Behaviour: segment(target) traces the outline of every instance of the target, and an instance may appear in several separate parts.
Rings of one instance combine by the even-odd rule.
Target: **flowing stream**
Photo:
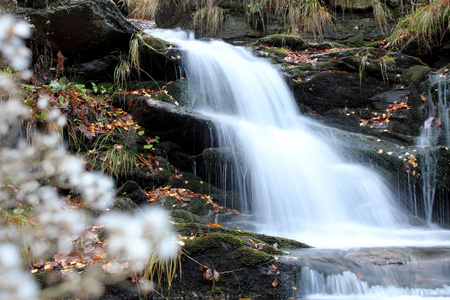
[[[226,175],[233,178],[229,185],[240,192],[241,206],[244,212],[253,216],[252,221],[258,232],[293,238],[322,249],[338,249],[335,253],[357,247],[444,247],[450,244],[450,232],[429,225],[425,228],[411,227],[408,223],[408,217],[396,204],[395,196],[379,176],[369,168],[347,162],[336,147],[326,140],[321,126],[301,115],[287,85],[278,70],[266,61],[253,57],[247,49],[232,46],[221,41],[199,41],[182,31],[154,30],[151,34],[176,44],[183,52],[183,68],[189,84],[188,106],[214,119],[218,138],[213,143],[228,153],[235,159],[225,164]],[[356,298],[368,296],[377,299],[391,297],[387,289],[396,289],[395,296],[450,296],[450,292],[446,282],[423,288],[402,287],[390,281],[376,282],[373,288],[360,276],[356,267],[338,268],[329,273],[307,268],[301,271],[300,285],[304,285],[302,297],[335,297],[352,295]],[[446,269],[439,272],[441,277],[450,276],[449,265],[446,260]],[[327,288],[328,280],[332,286],[352,286],[355,288]],[[417,251],[407,256],[411,260],[417,260]],[[325,260],[331,264],[344,265],[338,260]],[[302,252],[292,260],[297,260],[306,253]]]

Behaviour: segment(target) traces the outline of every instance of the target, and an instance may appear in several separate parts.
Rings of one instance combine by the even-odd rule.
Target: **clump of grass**
[[[389,37],[390,45],[394,47],[401,47],[415,41],[417,42],[420,50],[430,51],[432,45],[439,44],[450,29],[450,0],[431,0],[429,4],[418,8],[413,12],[400,20]]]
[[[297,2],[293,2],[289,7],[289,14],[291,29],[292,33],[297,34],[301,31],[303,31],[314,35],[314,38],[318,38],[323,41],[323,32],[332,27],[332,16],[328,10],[323,4],[320,0],[307,0],[305,1]]]
[[[109,175],[117,180],[122,177],[125,178],[130,174],[134,172],[138,169],[137,163],[142,161],[142,157],[133,149],[128,146],[136,143],[134,142],[128,143],[125,141],[130,140],[130,136],[134,134],[133,129],[132,132],[118,132],[106,133],[98,136],[93,146],[93,149],[88,152],[88,156],[90,163],[98,168],[101,172]]]
[[[120,52],[119,58],[119,62],[116,67],[114,71],[114,84],[120,88],[125,91],[127,83],[131,76],[134,69],[134,71],[140,81],[140,73],[143,72],[150,78],[154,81],[149,73],[145,72],[141,67],[140,52],[140,47],[146,47],[157,53],[161,53],[161,49],[156,49],[146,41],[143,35],[139,33],[135,33],[130,40],[129,49],[128,55]]]
[[[139,19],[149,19],[154,20],[155,16],[156,9],[158,2],[158,0],[120,0],[127,9],[129,13],[128,17]]]
[[[306,0],[302,1],[292,0],[244,0],[244,4],[248,7],[247,13],[249,22],[255,26],[264,28],[266,23],[269,22],[273,18],[280,18],[284,20],[287,25],[289,32],[296,35],[303,31],[314,35],[315,38],[323,39],[323,32],[332,27],[332,16],[328,9],[321,0]]]
[[[116,67],[114,71],[114,81],[117,86],[122,89],[126,89],[126,84],[131,74],[131,72],[132,68],[127,56],[121,53],[119,57],[119,62]]]
[[[381,57],[376,61],[380,69],[382,76],[384,82],[388,83],[389,81],[389,75],[393,73],[395,73],[395,57],[389,54],[391,53],[389,51],[388,53]]]
[[[393,19],[392,15],[390,11],[387,7],[385,3],[384,3],[379,0],[374,0],[373,5],[373,13],[375,21],[378,25],[381,30],[382,33],[385,34],[388,32],[388,21]]]
[[[208,36],[213,37],[220,31],[223,25],[224,21],[224,15],[223,11],[215,2],[215,0],[207,0],[205,4],[202,0],[201,6],[197,10],[194,15],[194,27],[202,33],[206,32]]]
[[[182,272],[181,267],[180,255],[176,255],[170,258],[161,258],[158,251],[153,251],[146,266],[144,270],[144,275],[141,277],[145,280],[158,283],[157,284],[155,291],[159,291],[163,292],[162,289],[163,282],[165,282],[167,288],[167,292],[169,295],[172,285],[172,284],[178,269],[181,277]]]
[[[387,83],[389,82],[389,78],[395,71],[395,56],[392,56],[390,52],[388,52],[382,56],[371,53],[369,49],[365,49],[356,55],[359,60],[359,71],[360,85],[362,85],[362,79],[367,66],[377,66],[381,74],[383,81]]]

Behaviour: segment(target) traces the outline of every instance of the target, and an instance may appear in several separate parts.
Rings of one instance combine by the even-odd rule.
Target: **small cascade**
[[[343,251],[327,250],[309,250],[291,254],[288,259],[294,259],[298,270],[297,290],[299,290],[299,296],[309,299],[321,299],[342,297],[344,299],[386,299],[410,297],[420,297],[421,299],[429,297],[450,297],[450,270],[448,266],[450,253],[448,249],[430,249],[407,248],[403,249],[397,248],[371,248],[369,249],[352,249]]]
[[[348,299],[349,295],[353,299],[384,299],[388,298],[390,299],[398,297],[403,299],[406,296],[418,296],[422,299],[428,297],[448,297],[450,294],[450,286],[444,285],[439,288],[421,288],[401,287],[393,285],[392,283],[385,285],[376,285],[370,286],[368,282],[361,280],[361,274],[348,271],[338,274],[325,275],[307,267],[303,267],[301,271],[302,281],[306,282],[305,287],[305,293],[308,299],[313,299],[317,298],[321,299],[326,298],[323,296],[339,295]],[[385,280],[391,280],[387,278]]]
[[[423,216],[428,224],[430,225],[434,222],[433,215],[436,192],[437,170],[439,158],[439,146],[450,146],[450,128],[449,115],[450,103],[447,102],[450,92],[450,88],[448,84],[449,80],[447,74],[439,73],[432,75],[429,77],[430,85],[427,101],[428,117],[423,126],[422,132],[417,142],[417,146],[421,148],[421,176]],[[416,216],[422,217],[417,210],[413,210]]]

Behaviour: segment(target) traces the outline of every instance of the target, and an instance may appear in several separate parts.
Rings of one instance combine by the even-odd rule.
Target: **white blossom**
[[[72,155],[63,147],[59,131],[66,123],[66,119],[58,108],[48,111],[49,97],[41,96],[36,107],[47,112],[47,120],[57,127],[46,133],[28,131],[27,141],[23,135],[22,123],[31,117],[30,108],[23,104],[20,91],[15,80],[7,76],[0,76],[0,146],[0,208],[7,213],[17,207],[24,211],[30,209],[33,214],[33,221],[39,225],[42,234],[30,226],[18,226],[5,222],[0,228],[0,300],[31,299],[39,299],[39,287],[30,274],[26,271],[24,259],[52,257],[59,250],[73,250],[73,243],[91,223],[87,209],[64,209],[64,199],[61,190],[70,190],[81,195],[89,207],[103,211],[112,204],[114,183],[111,178],[100,174],[86,171],[81,160]],[[158,247],[161,258],[170,257],[177,251],[170,231],[167,213],[160,210],[145,210],[141,213],[133,215],[106,212],[98,219],[96,224],[104,224],[109,233],[106,244],[111,255],[131,259],[137,268],[143,268],[151,253]],[[26,48],[24,39],[30,37],[30,27],[27,22],[4,14],[0,18],[0,59],[19,71],[20,78],[31,78],[31,72],[25,68],[29,67],[31,52]],[[89,272],[81,274],[70,274],[63,280],[71,280],[77,284],[65,285],[70,287],[69,294],[97,297],[102,293],[101,277]],[[21,257],[21,249],[30,248],[30,257]],[[59,83],[53,81],[53,87],[58,89]]]

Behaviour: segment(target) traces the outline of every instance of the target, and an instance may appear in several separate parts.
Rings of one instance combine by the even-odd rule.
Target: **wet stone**
[[[410,257],[406,251],[401,249],[394,249],[372,248],[365,249],[361,249],[351,252],[345,256],[350,259],[358,263],[366,263],[378,265],[404,264],[410,262]]]

